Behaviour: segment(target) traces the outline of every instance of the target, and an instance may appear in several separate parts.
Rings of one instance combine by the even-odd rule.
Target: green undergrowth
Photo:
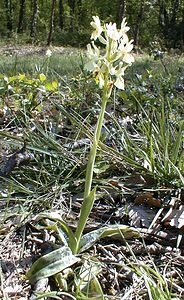
[[[32,283],[41,278],[55,275],[54,279],[62,292],[53,292],[49,295],[56,299],[63,295],[70,295],[70,299],[108,299],[101,287],[99,277],[102,267],[96,259],[85,253],[95,242],[104,237],[119,236],[120,239],[137,236],[137,231],[120,224],[114,224],[111,229],[104,227],[90,234],[86,232],[81,241],[79,247],[81,255],[77,257],[71,251],[75,238],[69,226],[64,223],[62,218],[56,217],[45,212],[57,210],[65,217],[71,209],[70,200],[73,195],[77,195],[84,190],[86,165],[97,116],[100,110],[100,93],[91,77],[84,71],[83,64],[85,60],[79,52],[70,55],[54,54],[50,57],[42,56],[15,56],[9,57],[1,56],[0,61],[1,70],[0,79],[0,109],[1,175],[0,200],[6,203],[0,213],[1,226],[0,233],[2,237],[7,219],[19,216],[18,227],[33,216],[37,215],[37,224],[38,230],[51,230],[53,235],[57,236],[59,244],[53,246],[53,251],[36,262],[28,273],[28,277]],[[161,187],[175,189],[180,189],[184,183],[184,125],[183,118],[184,66],[182,58],[174,57],[165,57],[161,60],[154,61],[154,57],[146,56],[137,57],[136,62],[130,69],[125,78],[126,84],[126,91],[115,91],[112,95],[112,102],[107,105],[101,139],[98,146],[94,170],[93,186],[99,191],[104,188],[118,190],[109,183],[114,180],[123,182],[134,173],[151,178],[151,184],[146,187],[155,189]],[[134,256],[134,261],[127,261],[127,268],[135,274],[137,287],[142,284],[146,287],[148,299],[178,299],[164,275],[164,271],[161,275],[154,263],[149,267],[140,263]],[[10,155],[21,149],[23,157],[19,158],[23,163],[16,162],[10,171],[6,170]],[[132,294],[131,289],[127,289],[118,299],[127,299]],[[65,277],[60,274],[67,266],[68,272]],[[38,295],[37,300],[48,295]],[[74,270],[69,269],[74,265]],[[60,260],[56,260],[59,254]]]
[[[46,56],[47,47],[39,48],[35,48],[38,50],[34,50],[34,47],[30,46],[31,47],[26,47],[21,50],[21,48],[15,49],[11,48],[6,50],[3,54],[0,55],[0,63],[1,73],[5,74],[8,76],[13,76],[19,73],[24,73],[30,76],[35,76],[35,74],[43,73],[48,75],[51,78],[55,78],[55,72],[63,76],[73,76],[77,75],[80,71],[80,66],[81,62],[80,55],[80,50],[69,48],[60,48],[59,53],[56,48],[55,50],[51,48],[52,54],[50,58]]]
[[[35,195],[41,195],[52,187],[74,190],[78,192],[82,191],[87,157],[93,129],[99,109],[99,95],[93,81],[83,70],[83,60],[79,57],[76,63],[80,63],[80,72],[74,76],[76,66],[70,65],[74,72],[67,76],[53,70],[52,57],[44,58],[46,66],[38,61],[32,67],[39,66],[38,71],[22,73],[8,75],[8,64],[4,68],[4,72],[0,76],[0,92],[1,126],[0,135],[2,147],[2,157],[6,157],[6,153],[12,153],[26,144],[26,151],[30,152],[34,158],[26,165],[15,168],[9,176],[2,179],[2,184],[11,190],[22,193],[31,197]],[[132,171],[147,174],[153,178],[155,186],[180,187],[183,183],[183,90],[183,66],[179,58],[174,59],[170,70],[170,58],[165,58],[163,68],[163,62],[152,60],[147,56],[138,59],[125,78],[127,85],[126,90],[112,95],[112,103],[108,105],[104,123],[102,137],[97,154],[94,182],[98,184],[114,176],[129,176]],[[61,59],[58,64],[58,68],[63,68]]]

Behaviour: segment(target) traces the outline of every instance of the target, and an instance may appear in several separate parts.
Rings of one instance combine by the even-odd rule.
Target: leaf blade
[[[80,261],[80,259],[73,255],[71,250],[68,246],[64,246],[51,252],[41,257],[34,263],[33,264],[31,268],[27,273],[27,277],[29,280],[31,284],[32,284],[39,280],[40,279],[49,277],[56,274],[60,272],[66,268],[69,267],[79,261]]]

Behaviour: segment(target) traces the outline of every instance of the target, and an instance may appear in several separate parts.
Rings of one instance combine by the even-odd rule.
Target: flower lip
[[[114,85],[119,89],[124,90],[124,80],[122,76],[118,76],[120,77],[117,77],[115,82]]]
[[[98,16],[93,16],[93,20],[95,20],[90,23],[93,28],[96,29],[92,32],[91,39],[92,39],[96,40],[101,34],[103,30],[102,25],[101,27],[101,22]]]

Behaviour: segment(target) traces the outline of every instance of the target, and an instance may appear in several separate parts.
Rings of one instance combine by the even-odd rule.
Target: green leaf
[[[80,214],[78,225],[77,227],[75,236],[78,242],[79,242],[87,221],[90,213],[93,207],[93,205],[95,200],[96,192],[96,188],[98,187],[95,187],[89,194],[86,198],[84,198],[81,209]],[[78,246],[77,244],[77,249],[74,250],[77,251],[78,251]]]
[[[98,278],[94,275],[92,280],[88,284],[88,289],[87,293],[81,292],[80,293],[77,297],[78,300],[104,300],[104,296],[103,291],[99,282]]]
[[[52,81],[52,86],[54,90],[58,88],[58,82],[56,81]]]
[[[20,81],[24,81],[25,79],[25,74],[20,74],[19,73],[18,78]]]
[[[35,84],[35,80],[33,79],[27,79],[25,82],[25,84],[30,85],[34,85]]]
[[[16,76],[9,77],[9,83],[18,79],[20,79],[18,77],[20,76],[14,75]]]
[[[106,172],[108,170],[109,166],[106,162],[99,162],[95,164],[93,171],[95,174],[100,174]]]
[[[39,73],[39,78],[41,82],[44,82],[46,80],[46,76],[42,73],[40,75]]]
[[[102,288],[98,279],[95,275],[90,284],[90,288],[92,292],[92,294],[96,294],[96,295],[95,299],[102,300],[104,299],[104,296]]]
[[[140,235],[139,231],[135,229],[125,225],[121,225],[117,224],[118,225],[111,225],[95,230],[84,235],[83,236],[80,241],[79,248],[79,253],[80,253],[87,250],[89,248],[96,242],[100,239],[107,237],[112,237],[115,239],[122,240],[123,238],[128,239],[135,237],[140,237]]]
[[[47,91],[52,91],[53,89],[52,84],[51,83],[47,83],[46,82],[45,87]]]
[[[103,300],[104,298],[102,289],[100,284],[97,278],[97,276],[101,271],[101,267],[98,261],[90,260],[85,260],[80,270],[80,272],[77,278],[76,277],[77,295],[77,299],[88,299]]]
[[[64,231],[67,236],[68,240],[68,244],[69,248],[73,251],[76,247],[76,243],[77,243],[75,236],[73,232],[66,223],[62,220],[61,220],[59,215],[58,214],[50,213],[42,213],[38,215],[39,220],[40,219],[42,218],[51,220],[57,223],[58,231],[58,233],[61,237],[62,233],[60,230],[60,228]]]
[[[56,274],[69,267],[79,261],[80,261],[80,259],[73,255],[71,250],[68,246],[64,246],[47,254],[41,257],[34,263],[29,271],[28,270],[27,277],[32,285],[33,284],[37,281],[43,278],[46,278]]]
[[[179,129],[176,137],[175,142],[173,146],[172,157],[172,161],[175,165],[179,157],[179,153],[181,146],[181,145],[183,141],[183,134],[184,122],[182,122],[179,127]]]
[[[49,82],[48,81],[45,85],[46,90],[49,91],[55,91],[58,87],[58,82],[56,81],[52,81],[51,83]]]
[[[62,300],[64,295],[65,297],[66,295],[66,299],[68,297],[69,299],[78,300],[75,297],[68,293],[64,292],[53,291],[51,292],[45,292],[47,293],[40,292],[36,292],[34,293],[36,298],[34,298],[34,300],[47,299],[47,298],[52,299]]]

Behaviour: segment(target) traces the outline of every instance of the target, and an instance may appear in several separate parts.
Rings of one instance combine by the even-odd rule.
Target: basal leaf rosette
[[[103,88],[106,83],[109,88],[108,96],[109,98],[111,93],[113,85],[118,88],[124,90],[124,73],[127,67],[131,65],[134,61],[134,56],[130,53],[133,48],[133,40],[129,40],[126,32],[130,29],[127,25],[126,19],[124,18],[121,24],[121,28],[117,29],[116,23],[108,23],[102,24],[98,16],[93,16],[93,20],[90,25],[94,28],[94,30],[91,35],[92,43],[87,45],[87,62],[84,68],[92,73],[97,83],[101,89]],[[104,47],[101,49],[94,44],[97,39]]]

